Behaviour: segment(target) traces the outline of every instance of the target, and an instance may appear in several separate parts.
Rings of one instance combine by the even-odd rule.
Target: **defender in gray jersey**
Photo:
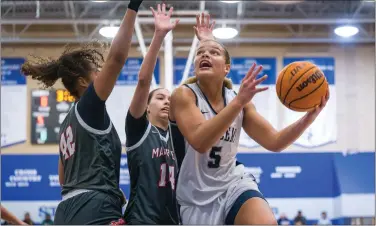
[[[119,31],[113,41],[106,60],[103,65],[103,55],[99,48],[86,46],[78,50],[70,49],[66,51],[56,60],[47,60],[35,64],[27,62],[21,67],[24,74],[40,81],[47,87],[52,86],[60,77],[64,86],[77,100],[65,118],[60,128],[59,137],[59,180],[62,187],[62,200],[57,208],[53,224],[63,225],[72,224],[76,225],[91,224],[108,224],[121,218],[122,205],[125,204],[125,198],[119,187],[120,163],[122,149],[119,137],[110,119],[106,109],[105,102],[111,93],[122,68],[126,60],[131,42],[137,11],[142,1],[138,0],[131,0],[124,19],[120,26]]]
[[[170,19],[172,12],[172,7],[167,13],[165,4],[159,5],[157,11],[152,10],[155,21],[155,31],[153,40],[142,64],[139,74],[139,80],[126,117],[126,124],[125,129],[127,138],[126,143],[126,147],[131,185],[131,190],[129,200],[124,215],[125,224],[166,224],[171,225],[180,223],[175,190],[178,171],[177,159],[172,145],[168,127],[169,101],[170,95],[169,91],[165,89],[156,89],[149,93],[152,77],[156,62],[159,50],[167,33],[176,27],[177,22],[170,23]]]
[[[177,199],[180,206],[180,212],[183,224],[234,224],[238,225],[249,224],[277,224],[271,209],[260,192],[253,176],[245,174],[243,165],[236,163],[236,156],[240,132],[242,128],[253,139],[268,150],[276,152],[283,150],[299,137],[308,126],[312,123],[326,103],[327,99],[323,99],[322,104],[315,111],[307,113],[301,120],[278,132],[261,116],[257,113],[250,101],[255,94],[268,88],[257,88],[258,84],[265,80],[266,76],[256,79],[263,67],[252,66],[243,80],[238,95],[231,88],[231,82],[224,78],[230,70],[230,57],[226,49],[220,44],[213,40],[205,40],[200,42],[195,58],[194,77],[187,82],[188,84],[177,88],[172,95],[171,104],[170,119],[175,122],[175,131],[178,131],[185,141],[184,147],[186,152],[179,174],[177,189]]]

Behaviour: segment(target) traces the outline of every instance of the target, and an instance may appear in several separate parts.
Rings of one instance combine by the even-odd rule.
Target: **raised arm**
[[[170,105],[171,111],[181,133],[194,148],[196,150],[201,153],[207,152],[223,135],[244,107],[252,98],[257,93],[266,90],[266,88],[256,88],[257,85],[266,79],[266,75],[256,80],[255,78],[262,68],[261,65],[256,71],[255,69],[256,65],[254,64],[249,71],[243,80],[238,95],[229,104],[210,120],[205,120],[200,110],[196,105],[195,96],[189,88],[182,86],[175,90],[171,97],[171,103]]]
[[[143,62],[139,74],[138,83],[133,97],[130,106],[129,111],[131,115],[135,118],[140,118],[145,112],[147,105],[147,100],[150,87],[152,80],[152,76],[155,66],[160,48],[167,33],[173,29],[174,29],[178,22],[178,20],[172,23],[169,21],[173,11],[173,6],[166,14],[166,8],[165,4],[162,4],[162,9],[160,4],[158,4],[158,9],[156,13],[153,8],[151,8],[155,21],[155,29],[154,36],[152,40],[151,44]]]
[[[130,48],[135,21],[138,9],[142,1],[143,0],[130,0],[128,8],[118,31],[115,37],[112,42],[107,58],[100,73],[98,75],[94,81],[94,88],[98,96],[102,101],[107,100],[113,89],[120,73],[123,67],[128,56],[128,52]]]
[[[275,152],[279,152],[285,149],[301,136],[305,130],[309,127],[316,118],[321,111],[325,106],[329,98],[329,92],[326,97],[322,99],[321,105],[317,107],[314,111],[308,113],[300,119],[294,123],[285,128],[280,131],[278,131],[264,118],[257,112],[253,104],[249,103],[244,109],[243,126],[244,130],[249,136],[266,149]]]
[[[200,15],[198,15],[196,17],[196,25],[193,27],[198,40],[202,41],[203,40],[215,40],[215,39],[212,33],[213,29],[215,25],[215,21],[214,20],[211,24],[210,21],[210,14],[207,14],[201,13],[201,18]]]

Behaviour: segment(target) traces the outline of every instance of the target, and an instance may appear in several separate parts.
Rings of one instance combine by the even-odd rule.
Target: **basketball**
[[[325,96],[329,87],[326,78],[324,74],[319,68],[319,67],[312,63],[307,61],[296,61],[288,65],[279,73],[276,85],[276,91],[280,101],[288,108],[294,111],[302,112],[306,112],[312,110],[321,103],[321,98]]]

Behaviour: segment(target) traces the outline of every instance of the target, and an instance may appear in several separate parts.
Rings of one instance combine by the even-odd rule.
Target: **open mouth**
[[[212,68],[212,64],[208,61],[206,60],[204,60],[200,62],[200,69],[207,69]]]
[[[169,107],[165,107],[161,109],[163,112],[167,112],[168,114],[169,111]]]

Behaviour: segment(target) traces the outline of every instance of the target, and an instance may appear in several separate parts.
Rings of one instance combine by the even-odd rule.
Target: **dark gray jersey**
[[[98,130],[91,127],[83,121],[78,112],[76,103],[71,109],[60,127],[59,140],[60,157],[64,166],[64,184],[62,190],[63,195],[67,194],[70,190],[83,189],[102,191],[115,196],[121,198],[122,194],[119,188],[120,162],[122,149],[120,139],[111,121],[107,130]]]
[[[175,154],[173,150],[169,133],[164,136],[162,134],[166,131],[162,131],[148,122],[146,130],[140,141],[127,149],[128,166],[131,180],[131,191],[127,207],[124,214],[125,221],[130,224],[179,224],[179,217],[176,200],[175,189],[178,170],[177,161]]]

